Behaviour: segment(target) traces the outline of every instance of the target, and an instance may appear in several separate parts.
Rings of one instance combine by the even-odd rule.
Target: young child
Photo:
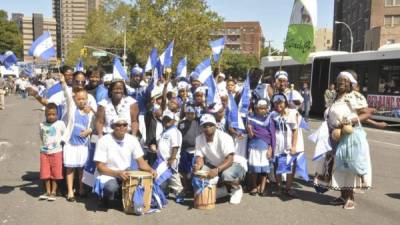
[[[45,185],[45,194],[39,196],[39,200],[45,200],[52,201],[56,200],[55,196],[57,191],[57,180],[63,179],[62,170],[62,150],[61,141],[66,129],[64,122],[57,120],[57,106],[53,103],[49,103],[45,109],[45,113],[46,121],[40,124],[40,135],[42,143],[40,150],[40,179],[44,181]]]
[[[178,123],[178,128],[182,135],[182,150],[180,155],[179,170],[182,176],[183,184],[186,193],[191,191],[191,182],[192,163],[194,155],[195,149],[195,138],[199,135],[200,131],[200,126],[195,113],[194,107],[189,105],[185,107],[185,118]]]
[[[255,104],[255,114],[248,117],[247,129],[249,137],[248,152],[248,156],[250,188],[250,195],[255,196],[257,193],[263,197],[267,196],[265,191],[266,185],[267,175],[270,171],[270,164],[269,162],[272,158],[272,153],[275,146],[275,128],[272,120],[268,117],[269,103],[266,99],[259,99]]]
[[[64,165],[66,169],[67,196],[67,200],[71,202],[75,201],[73,189],[74,171],[78,168],[79,176],[79,194],[84,196],[84,190],[82,180],[83,169],[88,157],[88,145],[89,136],[92,132],[91,125],[94,114],[88,105],[88,92],[84,89],[78,89],[74,90],[74,97],[72,94],[67,88],[66,82],[61,74],[60,80],[62,84],[65,97],[67,100],[67,114],[68,116],[67,131],[64,137],[65,142],[64,151]]]
[[[172,171],[172,176],[168,180],[168,187],[173,190],[176,198],[176,202],[179,203],[183,202],[184,198],[183,192],[183,188],[178,170],[179,161],[180,157],[180,151],[182,143],[182,136],[180,132],[175,125],[175,116],[171,111],[166,111],[163,116],[162,121],[164,128],[164,130],[160,138],[157,143],[158,153],[167,163],[169,167]]]
[[[298,123],[299,119],[299,112],[295,109],[290,109],[287,98],[284,94],[279,93],[272,96],[272,102],[275,110],[271,113],[271,117],[275,125],[276,146],[274,151],[275,161],[274,165],[278,190],[280,193],[281,189],[280,187],[282,178],[282,174],[285,173],[287,174],[286,188],[285,187],[284,193],[290,197],[294,197],[294,192],[291,188],[295,172],[296,165],[290,164],[288,169],[287,158],[293,156],[297,155],[298,139],[298,131],[299,127]],[[280,171],[282,167],[284,171]]]

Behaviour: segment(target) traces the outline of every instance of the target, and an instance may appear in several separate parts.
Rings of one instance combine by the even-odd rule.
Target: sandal
[[[344,203],[343,209],[350,210],[355,208],[355,204],[353,200],[348,199],[345,204]]]
[[[55,201],[56,200],[56,196],[53,194],[51,194],[47,199],[47,201]]]
[[[329,204],[334,205],[343,205],[345,204],[345,200],[341,197],[339,197],[329,202]]]
[[[72,197],[67,197],[67,201],[70,202],[75,202],[76,200],[74,196],[70,196]]]
[[[254,196],[256,196],[258,192],[257,193],[257,189],[252,189],[249,193],[249,195]]]

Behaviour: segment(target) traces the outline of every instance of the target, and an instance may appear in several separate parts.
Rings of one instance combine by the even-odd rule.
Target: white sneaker
[[[231,193],[230,203],[233,204],[239,204],[241,201],[241,199],[243,195],[242,187],[240,185],[239,188],[235,189],[232,189],[232,195]]]
[[[228,195],[228,192],[226,186],[221,186],[223,187],[218,187],[216,193],[217,191],[216,196],[217,199],[224,197]]]
[[[46,200],[50,197],[49,196],[48,194],[44,194],[39,196],[39,200]]]

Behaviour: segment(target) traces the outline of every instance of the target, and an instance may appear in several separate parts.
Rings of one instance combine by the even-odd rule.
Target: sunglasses
[[[75,83],[80,84],[85,84],[87,82],[85,81],[81,81],[75,80]]]
[[[129,124],[125,123],[120,124],[122,123],[118,123],[113,125],[116,127],[127,127],[128,125]]]

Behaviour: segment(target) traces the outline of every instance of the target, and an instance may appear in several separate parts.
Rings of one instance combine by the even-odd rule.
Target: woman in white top
[[[364,98],[360,98],[358,93],[352,90],[352,86],[358,83],[349,71],[342,71],[337,78],[337,96],[334,102],[325,112],[325,119],[327,122],[330,136],[329,140],[332,150],[326,153],[324,160],[317,161],[316,174],[313,184],[317,187],[323,187],[341,191],[341,196],[330,203],[337,205],[344,205],[343,209],[354,209],[354,189],[359,188],[367,188],[371,187],[371,166],[369,149],[365,133],[361,127],[361,123],[368,119],[370,115],[367,108],[368,106]],[[350,162],[349,165],[341,166],[343,159],[339,156],[343,150],[346,151],[352,151],[353,156],[361,154],[363,159],[362,163],[366,173],[360,174],[351,169],[355,162]],[[348,143],[344,145],[346,138],[350,135],[354,136],[355,132],[361,145],[356,145]],[[343,126],[353,126],[352,133],[345,130]],[[337,135],[334,135],[338,132],[341,132]]]
[[[118,117],[122,117],[127,118],[128,126],[128,132],[135,136],[138,132],[138,118],[139,108],[137,103],[135,99],[131,97],[127,96],[127,90],[125,84],[123,80],[114,80],[109,87],[108,98],[105,99],[99,102],[98,110],[96,116],[96,129],[100,139],[103,134],[112,133],[111,121]]]

